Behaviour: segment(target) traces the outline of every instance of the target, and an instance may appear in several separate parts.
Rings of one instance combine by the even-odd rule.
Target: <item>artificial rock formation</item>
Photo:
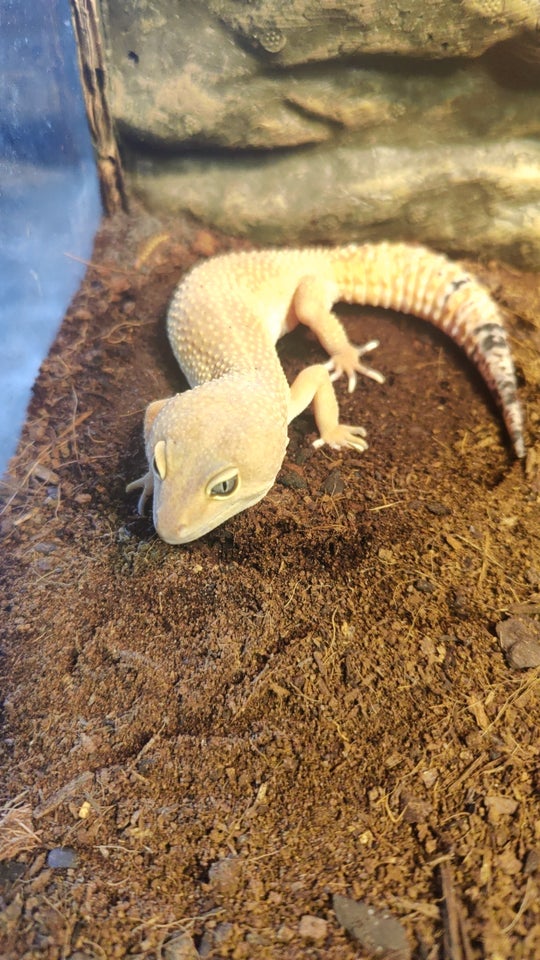
[[[362,0],[196,0],[122,0],[108,0],[103,10],[108,49],[111,102],[131,185],[153,208],[189,212],[209,224],[265,242],[291,243],[396,238],[422,241],[450,251],[499,256],[529,266],[540,267],[540,48],[536,41],[537,0],[407,0]]]

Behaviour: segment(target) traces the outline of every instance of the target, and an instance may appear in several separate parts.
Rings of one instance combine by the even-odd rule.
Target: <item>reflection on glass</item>
[[[68,0],[50,0],[46,3],[22,3],[18,0],[3,0],[0,10],[0,244],[0,394],[3,408],[0,420],[0,474],[16,446],[31,387],[67,307],[80,282],[85,267],[65,254],[88,260],[101,211],[98,186],[82,98]]]

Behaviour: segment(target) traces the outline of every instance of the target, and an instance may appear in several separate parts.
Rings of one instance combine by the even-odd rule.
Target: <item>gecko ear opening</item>
[[[168,402],[168,398],[150,403],[145,412],[144,423],[144,432],[146,436],[151,429],[157,416],[163,408]]]
[[[155,446],[152,464],[152,468],[162,481],[165,479],[167,470],[166,453],[166,445],[164,440],[159,440]]]

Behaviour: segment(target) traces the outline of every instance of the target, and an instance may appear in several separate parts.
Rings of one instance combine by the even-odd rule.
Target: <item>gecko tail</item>
[[[461,265],[423,247],[397,243],[379,243],[341,248],[340,262],[335,264],[337,279],[344,301],[388,308],[420,317],[445,332],[461,347],[477,368],[500,406],[507,430],[518,458],[525,457],[525,447],[523,414],[518,395],[516,372],[500,309],[484,286]]]

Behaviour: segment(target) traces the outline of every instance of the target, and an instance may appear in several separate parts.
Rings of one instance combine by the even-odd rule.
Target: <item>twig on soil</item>
[[[40,819],[54,810],[84,786],[93,780],[93,773],[89,771],[85,771],[58,789],[34,809],[33,813],[34,819]]]
[[[540,683],[540,670],[536,669],[532,674],[521,681],[517,690],[510,695],[499,710],[497,714],[486,729],[482,732],[482,736],[484,736],[493,730],[508,709],[514,702],[522,697],[526,693]]]
[[[262,681],[265,679],[266,683],[262,690],[265,689],[274,670],[270,665],[268,662],[251,682],[251,689],[244,701],[238,708],[234,715],[235,719],[243,714],[252,700],[260,691]]]
[[[370,507],[368,512],[372,513],[376,513],[385,510],[397,507],[408,503],[410,501],[404,500],[398,500],[390,502],[384,503],[374,507]]]
[[[116,267],[111,265],[99,264],[94,262],[77,256],[68,252],[64,252],[64,256],[99,272],[108,274],[113,273],[119,273],[123,275],[135,276],[139,276],[139,272],[135,269]]]
[[[529,896],[534,885],[534,881],[532,877],[528,876],[527,882],[524,894],[520,905],[513,919],[502,931],[505,936],[512,931],[529,904]]]
[[[72,425],[71,427],[72,435],[71,439],[73,447],[73,453],[76,461],[78,464],[80,457],[77,440],[77,436],[75,428],[76,420],[76,415],[78,407],[78,397],[74,388],[72,388],[73,402]]]
[[[480,545],[472,540],[460,534],[454,533],[454,539],[464,544],[475,552],[481,554],[482,560],[481,575],[484,568],[489,563],[498,568],[506,574],[506,564],[498,561],[490,551],[490,539],[487,535],[482,545]]]
[[[448,960],[473,960],[472,948],[466,927],[466,922],[462,906],[457,897],[453,880],[450,864],[446,862],[440,865],[441,882],[444,901],[444,957]]]
[[[85,938],[82,941],[82,945],[90,948],[98,953],[103,960],[107,960],[107,956],[105,952],[101,946],[95,942]]]
[[[481,766],[487,763],[489,759],[486,753],[484,751],[472,761],[467,766],[456,779],[446,784],[445,787],[448,792],[454,791]]]
[[[485,533],[483,544],[482,561],[476,584],[476,590],[478,593],[486,577],[491,559],[489,550],[490,550],[491,539],[488,531]]]
[[[197,922],[209,919],[219,915],[225,912],[225,907],[215,907],[204,913],[197,915],[184,917],[170,921],[165,922],[161,922],[158,916],[151,917],[146,920],[141,919],[140,922],[130,931],[131,937],[149,928],[169,930],[176,927],[187,931],[191,927]]]
[[[408,897],[392,896],[392,902],[395,907],[404,914],[412,915],[417,914],[427,917],[432,920],[438,920],[440,915],[439,909],[437,905],[430,902],[414,900]]]
[[[134,330],[137,329],[154,324],[154,320],[138,321],[123,321],[116,324],[107,332],[107,335],[102,337],[103,342],[113,345],[117,345],[130,341]],[[111,336],[116,332],[125,328],[127,332],[126,336],[115,339]]]

